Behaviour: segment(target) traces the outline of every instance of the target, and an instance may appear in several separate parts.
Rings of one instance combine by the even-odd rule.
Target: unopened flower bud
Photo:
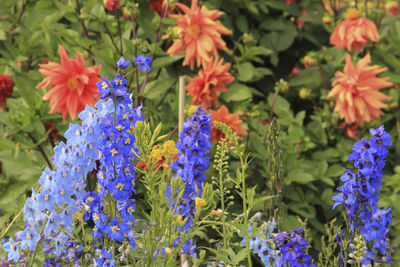
[[[165,251],[168,256],[172,256],[173,254],[173,252],[171,248],[167,247],[166,249],[165,247]]]
[[[315,66],[318,62],[316,58],[313,54],[309,54],[304,57],[303,61],[305,68],[310,68]]]
[[[299,93],[299,97],[302,99],[308,99],[308,98],[310,95],[310,90],[308,88],[304,88],[304,87],[300,89]]]
[[[327,25],[331,25],[333,23],[333,19],[332,16],[327,13],[326,13],[323,18],[322,20],[323,24]]]

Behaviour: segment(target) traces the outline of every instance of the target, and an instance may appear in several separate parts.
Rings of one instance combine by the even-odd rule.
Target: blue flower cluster
[[[101,121],[97,122],[102,133],[98,136],[99,142],[100,165],[98,169],[97,176],[100,187],[99,192],[89,192],[85,198],[86,211],[85,218],[88,219],[91,217],[95,224],[93,234],[95,240],[101,241],[103,237],[107,236],[112,240],[122,242],[127,234],[132,250],[136,245],[133,236],[128,234],[135,219],[133,214],[136,208],[134,201],[132,199],[135,193],[134,182],[135,176],[134,167],[131,163],[139,152],[135,145],[135,137],[132,130],[138,120],[143,120],[140,108],[134,109],[126,87],[126,80],[119,74],[111,81],[104,79],[98,83],[99,91],[102,94],[101,99],[109,98],[107,102],[99,101],[109,109]],[[104,209],[104,202],[108,202],[111,199],[111,207]],[[108,254],[104,252],[100,255],[107,260]]]
[[[273,249],[273,241],[274,243],[273,233],[276,227],[276,221],[270,222],[264,222],[261,228],[261,232],[255,236],[249,239],[249,244],[250,248],[254,254],[257,254],[260,259],[265,266],[276,267],[280,267],[280,256],[278,255],[279,251]],[[253,227],[249,226],[249,236],[253,235]],[[242,246],[246,246],[246,238],[244,238],[241,243]],[[242,237],[244,236],[238,234]]]
[[[46,255],[54,254],[59,263],[72,258],[71,253],[66,253],[65,247],[73,244],[75,249],[81,245],[77,243],[73,243],[70,238],[74,229],[74,220],[73,215],[80,209],[85,210],[85,220],[93,219],[95,224],[94,233],[95,241],[103,237],[105,233],[110,239],[123,242],[126,232],[132,248],[136,245],[132,233],[128,233],[135,218],[133,214],[136,205],[131,198],[135,194],[134,183],[135,174],[134,167],[131,163],[138,153],[132,129],[138,120],[143,120],[140,108],[132,109],[132,101],[126,87],[126,79],[118,74],[113,80],[109,81],[103,78],[97,85],[101,96],[94,108],[87,106],[79,115],[83,125],[71,124],[65,133],[66,143],[60,142],[54,149],[55,154],[52,158],[54,165],[54,170],[46,168],[39,179],[40,188],[38,192],[32,191],[31,197],[27,198],[23,211],[26,224],[25,230],[17,232],[15,242],[13,238],[4,243],[3,248],[8,254],[8,259],[16,263],[20,258],[20,251],[27,249],[33,251],[41,239],[45,245],[44,250]],[[97,176],[101,191],[97,192],[88,192],[84,190],[86,186],[85,181],[88,174],[94,169],[98,169]],[[111,212],[105,213],[103,209],[105,199],[111,200]],[[106,261],[112,264],[109,260],[109,253],[103,252],[98,262]],[[130,63],[122,58],[117,65],[124,70]],[[80,255],[80,251],[75,251],[76,261]],[[100,168],[95,162],[100,161]],[[50,260],[50,264],[56,263]]]
[[[202,197],[202,184],[206,177],[205,172],[209,167],[209,159],[207,156],[211,148],[210,134],[211,128],[211,117],[204,112],[199,105],[196,111],[192,114],[192,118],[183,123],[183,129],[180,135],[180,139],[176,146],[180,152],[178,153],[179,159],[171,164],[171,169],[175,171],[177,176],[183,179],[184,192],[179,202],[174,204],[178,205],[176,211],[176,215],[182,216],[182,220],[187,222],[181,226],[181,230],[190,229],[193,225],[193,220],[196,213],[195,202],[196,197]],[[191,245],[187,244],[183,247],[186,254],[188,251],[193,250]],[[167,186],[166,196],[171,198],[171,188]]]
[[[27,199],[23,209],[25,222],[27,222],[27,226],[24,230],[17,233],[18,244],[11,237],[8,242],[3,245],[3,249],[8,252],[9,258],[16,262],[19,257],[19,248],[23,250],[27,249],[34,250],[41,239],[41,234],[44,234],[44,241],[55,243],[55,249],[51,251],[55,256],[59,256],[69,238],[63,234],[62,229],[71,236],[74,228],[73,214],[77,213],[78,207],[82,204],[85,193],[85,181],[87,174],[93,170],[96,166],[96,161],[99,157],[97,150],[98,150],[99,142],[97,137],[101,131],[97,122],[97,119],[103,111],[100,106],[97,111],[91,107],[87,106],[85,110],[81,112],[79,116],[82,120],[82,126],[75,124],[70,124],[69,129],[64,133],[68,143],[60,142],[54,149],[55,155],[52,157],[55,169],[53,170],[46,168],[39,179],[40,188],[39,192],[35,192],[32,188],[32,195]]]
[[[291,231],[288,234],[279,230],[279,234],[275,236],[275,240],[278,242],[279,249],[281,253],[281,265],[287,263],[291,267],[315,267],[316,265],[312,263],[311,264],[312,260],[311,256],[305,253],[306,247],[309,243],[302,236],[304,232],[303,228],[299,228]]]
[[[378,128],[369,130],[372,137],[368,142],[365,138],[355,143],[352,152],[347,159],[354,162],[354,166],[358,171],[356,174],[349,170],[345,169],[346,173],[340,179],[345,184],[337,189],[341,192],[332,199],[335,201],[333,208],[343,203],[352,234],[351,239],[355,232],[357,227],[364,240],[370,243],[369,249],[364,257],[363,264],[370,264],[373,259],[376,262],[381,261],[386,262],[390,262],[389,240],[387,234],[390,228],[392,216],[391,209],[379,209],[377,205],[380,189],[383,170],[385,163],[385,159],[388,154],[388,147],[392,145],[389,140],[391,137],[388,133],[384,131],[384,126]],[[379,253],[382,255],[381,259],[376,258]]]

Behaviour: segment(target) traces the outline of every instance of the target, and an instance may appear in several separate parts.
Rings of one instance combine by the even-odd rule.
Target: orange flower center
[[[69,77],[67,81],[67,86],[69,90],[70,88],[70,90],[75,92],[78,88],[80,85],[80,81],[79,81],[77,76],[76,75],[72,75],[74,76]]]
[[[358,10],[354,9],[351,9],[347,12],[346,19],[350,19],[351,20],[356,19],[360,17],[360,12]]]
[[[188,30],[189,35],[193,37],[198,37],[200,35],[201,31],[201,29],[199,25],[198,24],[194,24],[190,26]]]

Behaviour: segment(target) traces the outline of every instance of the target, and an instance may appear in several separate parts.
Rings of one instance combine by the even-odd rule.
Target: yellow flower
[[[203,207],[206,205],[206,201],[202,198],[196,197],[195,202],[195,204],[196,208]]]
[[[168,155],[173,156],[177,155],[179,151],[176,147],[175,142],[171,140],[167,140],[163,145],[163,146],[165,150]]]
[[[177,217],[177,221],[179,225],[183,226],[185,223],[183,219],[182,215],[178,214]]]
[[[164,155],[166,151],[165,152],[165,148],[158,145],[156,146],[155,146],[151,152],[151,157],[156,161],[160,161]]]

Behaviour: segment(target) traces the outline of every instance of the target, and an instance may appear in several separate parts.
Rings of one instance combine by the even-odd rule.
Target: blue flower
[[[68,236],[61,232],[56,238],[55,241],[55,249],[54,254],[57,256],[59,256],[64,248],[64,246],[66,242],[69,238]]]
[[[40,235],[37,232],[35,228],[31,226],[22,231],[17,232],[17,237],[21,240],[21,244],[20,245],[21,249],[25,249],[28,248],[33,251],[36,247],[37,244],[40,239]]]
[[[373,261],[378,262],[385,262],[390,260],[389,240],[387,236],[391,223],[391,210],[378,209],[377,204],[379,197],[383,169],[388,151],[387,147],[392,145],[389,139],[392,137],[385,130],[382,125],[377,129],[370,129],[371,140],[362,139],[354,144],[352,153],[348,157],[349,160],[354,162],[354,166],[358,171],[356,175],[346,169],[346,174],[341,177],[341,181],[345,184],[337,189],[341,192],[333,198],[334,202],[334,208],[343,203],[346,211],[347,221],[351,232],[349,241],[351,242],[358,227],[362,237],[368,244],[369,249],[362,262],[366,266]],[[344,239],[343,234],[338,239]],[[377,257],[380,252],[381,258]]]
[[[113,258],[112,253],[113,252],[109,252],[106,248],[103,248],[101,252],[101,258],[95,259],[96,263],[100,266],[98,267],[109,267],[114,266],[116,265],[116,261],[111,258]]]
[[[130,60],[125,60],[123,56],[118,60],[117,65],[117,67],[120,69],[126,69],[130,64]]]
[[[121,224],[116,218],[112,218],[114,219],[111,219],[110,223],[111,224],[106,226],[104,231],[112,240],[116,240],[120,242],[122,242],[124,239],[124,234],[131,228],[126,224]]]
[[[287,234],[283,232],[279,231],[279,234],[275,238],[278,243],[278,246],[281,253],[281,264],[286,262],[290,267],[301,266],[306,266],[315,267],[316,265],[312,263],[312,258],[304,252],[308,243],[302,236],[303,232],[303,228],[299,228],[291,231]]]
[[[19,256],[19,249],[17,243],[15,242],[14,241],[12,237],[10,237],[9,241],[4,244],[3,247],[4,251],[8,252],[8,259],[14,261],[14,263],[18,262]]]
[[[136,57],[134,61],[135,61],[135,65],[139,67],[138,68],[142,71],[145,71],[150,72],[151,70],[150,66],[152,59],[149,57],[144,56],[144,54],[141,55]]]

